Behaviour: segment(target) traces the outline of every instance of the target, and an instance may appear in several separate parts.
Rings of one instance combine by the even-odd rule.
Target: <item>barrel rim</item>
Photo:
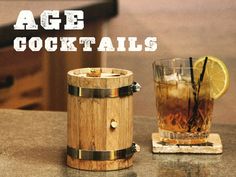
[[[92,68],[87,67],[85,68],[80,68],[68,71],[67,75],[69,76],[81,78],[92,79],[96,78],[97,79],[108,79],[123,78],[128,77],[133,75],[133,72],[129,70],[118,68],[114,68],[98,67],[90,67]],[[88,73],[91,69],[100,69],[103,71],[101,72],[108,73],[113,73],[113,72],[121,74],[119,76],[105,77],[93,77],[85,76],[87,77],[81,76],[78,75],[80,74],[84,74]],[[77,73],[74,72],[79,72]]]

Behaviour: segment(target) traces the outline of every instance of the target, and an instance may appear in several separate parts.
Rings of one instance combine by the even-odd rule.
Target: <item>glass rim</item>
[[[179,60],[189,60],[190,56],[189,58],[185,58],[178,57],[174,58],[163,58],[154,60],[153,63],[154,63],[158,61],[166,61]],[[193,60],[198,59],[196,57],[192,57]]]
[[[185,66],[179,67],[181,66],[169,66],[155,65],[157,66],[161,66],[166,69],[181,69],[188,70],[186,69],[190,70],[192,69],[195,70],[202,71],[202,68],[195,67]],[[207,71],[206,69],[205,73]]]
[[[161,81],[157,81],[154,77],[153,80],[156,84],[156,82],[163,84],[168,84],[172,82],[170,82],[165,80]],[[205,81],[200,83],[200,85],[209,85],[210,81],[208,78],[206,81],[205,79]],[[193,84],[191,80],[184,80],[185,84]],[[198,85],[198,81],[197,83],[195,79],[194,85]],[[182,82],[182,80],[177,80],[176,83]]]

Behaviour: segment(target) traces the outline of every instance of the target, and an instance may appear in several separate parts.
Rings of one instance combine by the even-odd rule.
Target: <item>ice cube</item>
[[[179,81],[177,87],[178,85],[178,89],[185,90],[189,87],[188,86],[186,82],[184,81]]]
[[[178,98],[182,95],[181,94],[177,88],[172,88],[168,90],[168,92],[169,96],[174,98]]]
[[[187,76],[182,76],[182,80],[187,82],[190,83],[191,81],[191,77]]]
[[[177,73],[172,73],[174,74],[166,75],[164,76],[164,80],[168,82],[171,81],[177,81],[182,80],[181,75]]]
[[[177,82],[175,81],[177,84],[174,86],[175,85],[171,86],[169,84],[168,89],[168,93],[170,97],[172,97],[182,99],[187,99],[189,90],[189,86],[191,86],[184,81],[179,81]],[[169,81],[172,82],[174,81]]]

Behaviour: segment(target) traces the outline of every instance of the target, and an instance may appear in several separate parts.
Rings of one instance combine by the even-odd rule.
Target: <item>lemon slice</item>
[[[227,90],[229,87],[229,74],[226,65],[219,59],[215,57],[211,56],[206,56],[208,57],[208,61],[206,67],[207,72],[209,76],[211,84],[211,94],[213,98],[213,99],[217,99],[223,95]],[[205,56],[203,57],[201,57],[195,61],[194,66],[195,67],[201,69],[203,68],[204,60],[205,60]]]

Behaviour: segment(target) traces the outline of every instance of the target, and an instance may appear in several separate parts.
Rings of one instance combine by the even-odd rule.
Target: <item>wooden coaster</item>
[[[213,133],[211,133],[207,139],[207,143],[206,143],[199,145],[176,145],[164,143],[161,140],[160,142],[160,137],[159,133],[152,133],[152,149],[153,153],[168,153],[166,154],[173,153],[184,153],[203,154],[220,154],[223,152],[223,148],[219,134]]]

